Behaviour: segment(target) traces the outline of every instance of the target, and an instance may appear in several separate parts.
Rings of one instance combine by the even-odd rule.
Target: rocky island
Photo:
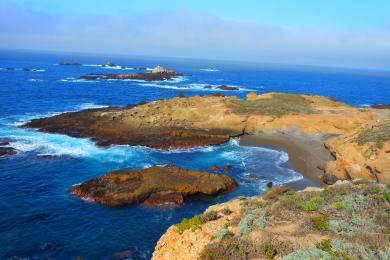
[[[300,142],[308,147],[318,147],[333,156],[320,160],[315,164],[307,165],[306,177],[332,184],[339,179],[344,180],[362,178],[390,184],[390,109],[356,108],[325,97],[310,95],[299,95],[280,93],[269,93],[261,95],[250,93],[245,100],[224,96],[206,96],[180,97],[120,108],[116,107],[84,110],[77,112],[66,113],[47,118],[35,119],[23,126],[35,128],[40,131],[65,134],[76,137],[90,137],[98,144],[105,146],[116,144],[141,145],[161,149],[189,148],[199,146],[220,144],[240,135],[258,137],[258,145],[262,145],[264,135],[268,135],[268,142],[275,142],[283,137],[284,144],[299,140],[296,147],[301,147]],[[315,157],[318,150],[308,150],[307,154]],[[289,154],[292,159],[296,153],[293,149]],[[304,156],[300,161],[308,161],[310,157]],[[310,143],[306,140],[316,140]]]
[[[217,174],[211,174],[204,172],[191,171],[173,166],[167,166],[161,167],[156,166],[140,170],[122,170],[113,172],[90,180],[78,185],[73,186],[70,190],[71,193],[81,198],[94,201],[101,204],[109,206],[124,206],[134,203],[143,202],[150,205],[158,205],[172,203],[180,205],[184,202],[184,197],[188,196],[201,194],[206,195],[213,195],[224,192],[230,192],[236,187],[236,183],[232,178],[227,175]]]
[[[134,80],[155,81],[170,80],[175,77],[184,75],[168,69],[166,69],[160,66],[158,66],[149,72],[143,73],[121,74],[90,74],[79,77],[79,79],[88,80]],[[109,65],[105,65],[110,67],[114,66],[116,66],[110,63]]]

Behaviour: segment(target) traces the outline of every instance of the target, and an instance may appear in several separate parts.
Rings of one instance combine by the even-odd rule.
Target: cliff
[[[157,243],[152,259],[181,259],[295,259],[390,259],[390,220],[388,214],[390,206],[390,187],[372,182],[359,180],[354,182],[339,182],[323,189],[315,188],[309,188],[299,192],[295,192],[284,186],[273,188],[258,197],[241,197],[223,204],[211,206],[205,212],[170,227]]]

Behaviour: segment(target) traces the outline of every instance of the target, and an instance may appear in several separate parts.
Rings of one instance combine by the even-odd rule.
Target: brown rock
[[[232,169],[232,165],[225,165],[220,169],[224,171]]]
[[[214,165],[210,167],[210,170],[213,171],[217,171],[220,169],[216,166]]]
[[[223,90],[239,90],[239,88],[238,87],[234,87],[225,85],[220,85],[222,86],[218,86],[217,88]]]
[[[214,174],[193,171],[184,169],[174,166],[166,166],[162,167],[154,166],[149,168],[141,170],[123,170],[112,172],[85,182],[79,185],[73,186],[70,190],[71,193],[81,198],[94,201],[101,204],[109,206],[125,206],[133,203],[144,202],[152,205],[168,203],[182,204],[185,196],[200,194],[209,195],[214,195],[223,192],[230,192],[237,186],[236,182],[230,177],[226,175]]]

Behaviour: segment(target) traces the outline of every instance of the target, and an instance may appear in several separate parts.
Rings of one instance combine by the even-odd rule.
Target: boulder
[[[150,205],[157,205],[169,203],[182,204],[186,196],[201,194],[208,195],[215,195],[220,193],[232,191],[237,185],[235,181],[227,175],[217,174],[211,174],[204,172],[193,171],[173,166],[166,166],[162,167],[156,166],[140,170],[122,170],[111,172],[87,181],[81,184],[73,186],[70,190],[71,193],[83,199],[94,201],[101,204],[114,207],[130,205],[130,204],[144,202]]]
[[[218,86],[217,88],[223,90],[239,90],[239,88],[238,87],[234,87],[225,85],[220,85],[222,86]]]
[[[15,149],[11,147],[0,147],[0,157],[3,156],[9,155],[13,155],[17,153],[16,149]]]

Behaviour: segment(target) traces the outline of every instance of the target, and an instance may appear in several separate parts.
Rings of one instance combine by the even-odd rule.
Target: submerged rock
[[[123,170],[115,171],[87,181],[79,185],[73,186],[70,190],[71,193],[81,198],[94,201],[101,204],[109,206],[123,206],[135,203],[145,202],[152,205],[169,203],[182,204],[184,200],[184,197],[197,194],[212,195],[218,194],[222,192],[229,192],[233,190],[237,184],[232,178],[227,175],[213,174],[188,170],[173,166],[166,166],[162,167],[155,166],[140,170]]]
[[[239,88],[238,87],[234,87],[225,85],[220,85],[222,86],[218,86],[217,88],[223,90],[239,90]]]
[[[13,155],[17,153],[16,149],[15,149],[11,147],[0,147],[0,157],[3,156],[9,155]]]
[[[81,64],[82,63],[76,62],[72,63],[67,61],[60,61],[58,64],[62,66],[80,66]]]

